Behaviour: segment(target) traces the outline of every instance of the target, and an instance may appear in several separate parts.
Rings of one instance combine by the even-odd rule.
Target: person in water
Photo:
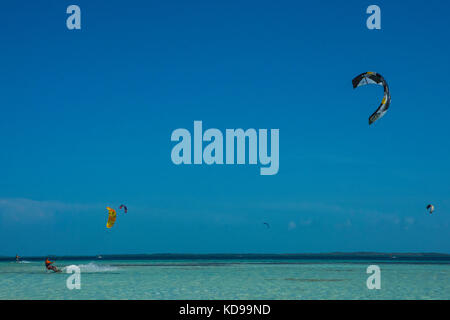
[[[17,263],[18,262],[20,261],[20,255],[19,257],[16,253],[16,259],[15,257]]]
[[[57,267],[52,265],[54,262],[50,261],[47,256],[45,261],[45,265],[47,270],[51,270],[55,272],[60,272],[60,271]]]

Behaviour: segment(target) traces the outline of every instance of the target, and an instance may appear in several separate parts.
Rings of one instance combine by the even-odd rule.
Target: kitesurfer
[[[52,265],[54,262],[50,261],[48,257],[47,257],[45,261],[45,265],[47,270],[51,270],[55,272],[60,272],[60,271],[57,267]]]
[[[15,258],[16,260],[16,262],[20,262],[20,255],[19,257],[17,253]]]

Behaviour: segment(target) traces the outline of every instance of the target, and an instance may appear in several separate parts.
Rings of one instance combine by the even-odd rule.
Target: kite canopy
[[[435,208],[434,209],[434,205],[430,204],[428,205],[426,206],[428,207],[426,207],[430,214],[432,214]]]
[[[270,228],[270,226],[267,222],[263,222],[263,224],[267,226],[267,228]]]
[[[113,209],[109,207],[106,207],[106,208],[108,211],[109,215],[106,227],[108,228],[112,228],[116,220],[116,211]]]
[[[384,116],[390,106],[391,98],[388,85],[384,78],[379,74],[375,72],[366,72],[357,76],[352,80],[353,88],[355,88],[369,84],[374,84],[378,85],[383,86],[384,90],[384,95],[380,105],[377,109],[369,118],[369,125]]]
[[[126,205],[122,204],[121,204],[119,208],[120,209],[124,209],[124,213],[127,213],[127,209],[128,210]]]

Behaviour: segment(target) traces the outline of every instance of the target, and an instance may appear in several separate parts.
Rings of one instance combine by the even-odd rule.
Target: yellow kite
[[[116,211],[113,209],[109,207],[106,207],[107,211],[108,209],[109,215],[108,220],[106,226],[108,228],[112,228],[116,220]]]

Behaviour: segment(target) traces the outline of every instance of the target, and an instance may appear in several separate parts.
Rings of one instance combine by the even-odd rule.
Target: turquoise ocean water
[[[344,260],[333,261],[297,260],[282,261],[263,259],[246,260],[101,260],[71,261],[57,260],[55,264],[62,267],[72,265],[80,266],[81,273],[81,290],[69,290],[66,285],[68,273],[52,273],[45,271],[42,261],[31,261],[27,263],[18,263],[7,261],[0,262],[0,299],[189,299],[446,299],[450,299],[450,261],[414,261],[400,262]],[[365,272],[370,264],[378,265],[381,270],[381,290],[369,290],[366,285],[366,280],[370,275]]]

